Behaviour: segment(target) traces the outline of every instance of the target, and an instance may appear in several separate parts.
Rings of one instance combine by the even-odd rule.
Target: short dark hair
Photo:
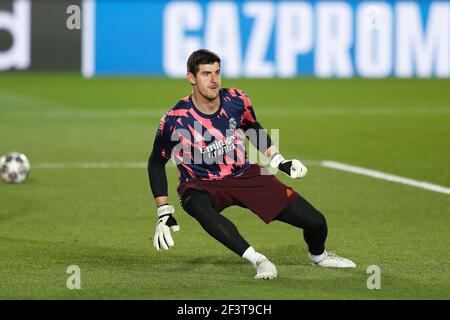
[[[216,62],[220,65],[221,61],[220,57],[215,53],[206,49],[201,49],[194,51],[189,57],[187,63],[187,71],[191,73],[195,76],[198,73],[200,64],[212,64]]]

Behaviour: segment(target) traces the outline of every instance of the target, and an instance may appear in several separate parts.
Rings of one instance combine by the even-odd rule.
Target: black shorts
[[[299,195],[296,191],[282,183],[273,175],[268,174],[267,170],[253,163],[247,171],[238,176],[226,177],[220,180],[198,180],[179,183],[177,190],[181,204],[184,199],[184,194],[189,188],[199,189],[208,192],[214,200],[215,208],[220,212],[229,206],[236,205],[249,209],[260,217],[264,222],[268,223],[274,220],[291,201],[296,199]],[[261,174],[262,170],[266,171],[266,174]]]

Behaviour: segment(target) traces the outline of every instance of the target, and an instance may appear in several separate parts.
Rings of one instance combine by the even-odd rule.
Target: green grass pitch
[[[159,119],[178,99],[190,93],[189,85],[183,80],[137,78],[98,78],[87,80],[75,74],[0,74],[0,154],[17,150],[30,157],[32,168],[28,181],[21,185],[0,184],[0,298],[5,299],[450,299],[450,199],[449,195],[310,164],[308,174],[304,179],[294,181],[278,175],[282,181],[292,186],[324,213],[329,225],[327,248],[355,261],[358,267],[353,270],[318,269],[309,265],[301,231],[279,222],[266,225],[252,213],[239,207],[229,208],[222,213],[233,221],[252,245],[271,259],[277,265],[279,276],[275,281],[255,281],[252,266],[209,237],[197,223],[180,208],[176,196],[177,175],[174,166],[167,168],[170,193],[182,231],[174,234],[175,247],[167,252],[155,252],[151,243],[156,220],[155,206],[151,195],[145,168],[38,168],[40,164],[112,163],[146,162]],[[324,80],[304,79],[240,80],[224,79],[222,85],[242,88],[252,99],[258,119],[266,129],[280,129],[280,148],[285,157],[305,160],[332,160],[450,187],[450,80]],[[81,290],[69,290],[66,286],[68,265],[78,265],[81,271]],[[377,265],[381,270],[381,289],[369,290],[367,267]]]

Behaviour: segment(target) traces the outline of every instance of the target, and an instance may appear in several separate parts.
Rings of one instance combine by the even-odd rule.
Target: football
[[[0,175],[2,180],[7,183],[21,183],[26,180],[30,170],[30,163],[28,159],[24,154],[17,152],[12,152],[0,157]]]

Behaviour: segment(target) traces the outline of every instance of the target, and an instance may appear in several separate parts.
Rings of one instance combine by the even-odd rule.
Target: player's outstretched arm
[[[151,189],[156,202],[158,219],[153,240],[153,245],[158,251],[162,249],[166,250],[175,245],[170,231],[178,231],[181,229],[173,215],[175,211],[174,207],[169,204],[168,197],[167,178],[165,169],[165,165],[168,160],[163,158],[158,151],[154,148],[148,162],[148,172]]]

